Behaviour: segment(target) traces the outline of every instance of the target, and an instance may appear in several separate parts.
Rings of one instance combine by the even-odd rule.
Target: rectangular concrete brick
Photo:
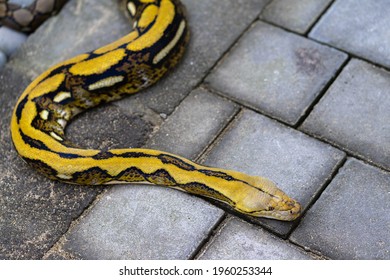
[[[311,255],[298,247],[293,245],[288,242],[274,236],[259,227],[254,226],[236,218],[230,218],[213,239],[207,247],[207,249],[200,255],[200,259],[227,260],[240,260],[244,259],[257,260],[266,260],[264,259],[278,260],[282,259],[286,260],[297,259],[295,260],[312,259],[316,259],[315,255]]]
[[[390,73],[372,65],[362,61],[353,59],[345,68],[320,102],[316,106],[313,111],[302,125],[302,129],[307,132],[327,140],[361,157],[376,163],[390,170],[390,98],[389,90],[390,86]]]
[[[382,171],[355,159],[349,159],[318,200],[308,212],[299,226],[292,234],[291,240],[313,251],[317,251],[330,258],[335,259],[390,259],[390,177],[390,173]]]
[[[211,86],[227,96],[264,113],[292,125],[297,123],[324,87],[335,74],[346,58],[345,54],[283,30],[264,23],[258,22],[243,36],[237,45],[214,71],[207,77],[206,81]]]
[[[333,0],[291,0],[287,1],[283,0],[273,0],[264,10],[261,15],[261,18],[267,21],[283,27],[290,30],[303,34],[307,32],[309,28],[313,25],[316,20],[332,1]]]
[[[48,254],[48,258],[68,257],[86,259],[186,259],[191,257],[223,215],[223,210],[219,209],[200,198],[162,187],[136,185],[115,187],[104,195],[88,214],[72,229],[66,237],[66,241],[59,250],[54,250]],[[174,153],[181,153],[184,157],[195,158],[212,141],[222,128],[226,126],[238,109],[234,104],[203,89],[198,89],[189,95],[166,121],[145,147],[163,150]]]
[[[67,139],[74,143],[80,147],[92,149],[100,149],[104,150],[111,149],[129,147],[139,147],[145,144],[154,127],[148,120],[145,115],[138,115],[126,116],[118,107],[111,105],[105,105],[93,110],[87,111],[79,118],[77,118],[69,124],[66,130]]]
[[[212,140],[224,127],[227,123],[238,111],[238,106],[203,89],[196,89],[187,97],[167,120],[163,124],[156,134],[146,143],[145,147],[153,149],[157,149],[177,154],[189,158],[194,159],[209,145]]]
[[[196,198],[178,191],[156,186],[127,185],[115,187],[106,193],[93,208],[66,237],[66,241],[61,249],[74,258],[89,259],[189,259],[222,216],[223,211],[211,205],[199,198]]]
[[[330,146],[318,141],[268,118],[250,111],[244,110],[231,127],[218,142],[204,161],[206,165],[237,170],[252,175],[256,175],[266,177],[276,182],[281,189],[301,203],[304,209],[310,204],[323,185],[330,177],[340,162],[344,157],[344,153]],[[289,233],[294,223],[290,222],[284,222],[268,219],[254,218],[249,220],[254,223],[259,223],[280,235],[285,236]]]
[[[382,65],[390,68],[390,42],[388,30],[390,29],[390,22],[387,17],[390,13],[390,0],[362,0],[357,2],[353,0],[337,0],[321,19],[310,34],[310,37],[326,43]]]

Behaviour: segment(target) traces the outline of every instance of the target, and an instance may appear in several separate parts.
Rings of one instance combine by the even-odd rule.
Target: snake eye
[[[272,211],[276,208],[270,206],[268,209],[268,211]]]

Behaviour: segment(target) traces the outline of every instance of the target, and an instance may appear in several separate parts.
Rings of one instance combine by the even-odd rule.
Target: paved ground
[[[116,0],[73,0],[55,17],[46,22],[11,58],[0,75],[0,149],[3,159],[0,164],[0,259],[318,259],[390,259],[390,50],[389,29],[390,0],[369,1],[332,0],[183,0],[188,10],[192,33],[191,43],[183,62],[175,71],[153,88],[143,93],[87,113],[69,126],[68,134],[72,140],[85,147],[149,147],[174,152],[204,163],[269,177],[304,205],[304,214],[299,221],[292,223],[242,217],[208,201],[173,190],[150,186],[115,186],[108,188],[90,188],[70,186],[50,181],[38,175],[19,159],[12,147],[8,127],[12,109],[18,97],[29,82],[49,65],[112,41],[129,31],[130,26]]]

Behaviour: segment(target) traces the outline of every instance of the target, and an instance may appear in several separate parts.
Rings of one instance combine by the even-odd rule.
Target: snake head
[[[251,185],[255,187],[243,197],[241,199],[236,205],[236,209],[241,212],[252,216],[261,217],[285,221],[291,221],[296,219],[301,214],[301,205],[295,200],[291,198],[276,186],[278,185],[266,178],[253,176],[250,181]]]

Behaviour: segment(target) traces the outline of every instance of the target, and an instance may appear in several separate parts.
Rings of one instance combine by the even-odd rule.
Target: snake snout
[[[287,221],[291,221],[294,220],[300,216],[301,212],[301,205],[296,201],[292,199],[288,200],[290,201],[285,202],[283,209],[282,209],[276,213],[275,212],[275,217],[279,219]]]
[[[299,216],[301,212],[301,206],[297,201],[293,200],[289,202],[288,201],[288,205],[290,208],[290,214],[294,216]]]

